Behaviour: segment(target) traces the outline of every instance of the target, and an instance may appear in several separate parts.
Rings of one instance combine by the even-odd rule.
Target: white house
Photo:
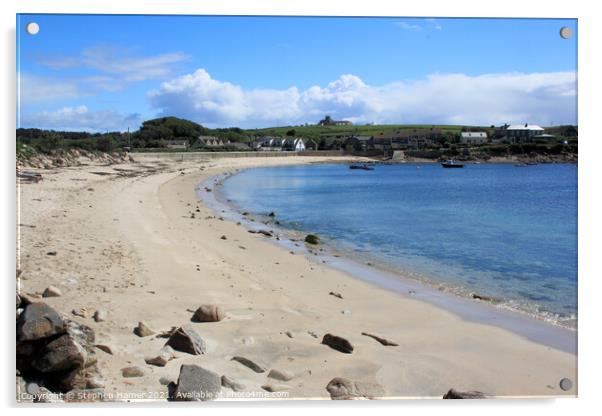
[[[198,142],[200,146],[207,147],[216,147],[223,146],[224,144],[222,140],[216,137],[212,136],[202,136],[202,135],[198,137]]]
[[[514,143],[531,141],[533,137],[541,135],[544,133],[544,128],[540,127],[542,126],[525,124],[523,125],[511,125],[506,128],[506,139]]]
[[[460,138],[460,142],[463,144],[482,144],[487,142],[488,137],[486,132],[462,132]]]
[[[268,137],[263,137],[260,141],[256,142],[255,147],[257,150],[270,151],[306,151],[304,140],[300,138],[290,138]]]
[[[302,138],[287,138],[283,140],[282,146],[282,150],[289,151],[294,151],[298,152],[307,150],[306,149],[305,144]]]

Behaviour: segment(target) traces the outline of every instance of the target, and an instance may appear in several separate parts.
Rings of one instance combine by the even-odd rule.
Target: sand
[[[264,235],[248,233],[244,227],[221,219],[196,199],[195,186],[210,176],[246,167],[321,162],[327,158],[299,157],[243,158],[202,161],[157,160],[136,155],[137,163],[111,166],[84,166],[41,171],[45,179],[37,184],[21,184],[19,225],[21,278],[18,283],[23,293],[42,293],[50,284],[60,289],[62,296],[43,299],[63,314],[96,330],[97,343],[111,345],[113,356],[98,350],[99,366],[109,393],[143,393],[147,399],[164,400],[168,388],[159,379],[177,380],[180,364],[194,363],[244,384],[248,392],[265,392],[260,387],[267,382],[284,385],[289,398],[331,398],[325,387],[334,376],[381,384],[388,397],[440,397],[451,388],[462,391],[477,390],[489,395],[518,397],[576,395],[576,355],[535,343],[503,329],[464,320],[445,310],[403,294],[389,292],[270,243]],[[190,323],[207,344],[207,354],[197,356],[181,353],[163,368],[145,364],[144,357],[157,355],[166,340],[152,336],[141,338],[132,332],[140,320],[157,332]],[[270,368],[294,373],[294,379],[285,382],[267,379],[267,373],[256,373],[230,358],[241,355]],[[202,304],[216,304],[229,315],[219,323],[191,323],[192,312]],[[343,354],[320,343],[326,332],[347,338],[355,348],[352,354]],[[120,369],[133,365],[143,367],[145,376],[137,378],[123,378]],[[396,342],[399,346],[384,346],[361,332],[372,333]],[[563,392],[557,383],[566,376],[574,381],[573,389]],[[96,309],[106,311],[107,320],[96,323],[91,316]],[[86,309],[87,318],[72,315],[72,309]],[[343,299],[330,295],[331,291],[340,293]]]

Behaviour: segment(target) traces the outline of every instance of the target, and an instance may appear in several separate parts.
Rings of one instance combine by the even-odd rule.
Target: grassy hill
[[[274,127],[258,129],[248,129],[243,131],[247,134],[261,136],[284,136],[294,131],[294,135],[306,138],[317,139],[330,136],[352,134],[366,136],[374,136],[391,133],[397,131],[409,130],[438,129],[443,133],[458,134],[465,128],[489,131],[490,127],[451,125],[408,124],[393,124],[391,125],[368,125],[346,126],[321,126],[317,125],[301,126],[292,126]]]

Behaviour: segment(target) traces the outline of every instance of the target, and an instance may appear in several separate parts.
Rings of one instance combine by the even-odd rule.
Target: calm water
[[[365,260],[376,260],[394,270],[409,272],[419,278],[461,294],[476,292],[500,299],[503,306],[519,309],[571,325],[577,313],[577,165],[540,165],[521,168],[510,165],[469,165],[463,169],[444,169],[437,165],[405,165],[378,165],[374,171],[352,171],[345,165],[320,165],[253,169],[245,171],[225,181],[222,193],[239,209],[263,216],[274,210],[283,227],[318,234],[339,250]]]

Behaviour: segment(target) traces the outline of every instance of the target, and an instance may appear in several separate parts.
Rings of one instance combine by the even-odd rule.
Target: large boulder
[[[86,359],[86,351],[76,342],[72,336],[68,334],[64,334],[53,340],[46,345],[34,359],[32,363],[33,368],[43,373],[48,373],[60,371],[70,370],[83,367]]]
[[[171,394],[171,399],[177,401],[205,401],[215,399],[221,391],[221,387],[222,381],[220,375],[196,365],[181,365],[180,372],[177,383]]]
[[[65,322],[55,310],[46,304],[41,302],[28,304],[20,315],[17,324],[17,341],[21,342],[26,341],[36,341],[56,335],[65,333]]]
[[[204,341],[196,331],[190,325],[184,325],[173,332],[165,345],[172,347],[175,350],[196,355],[204,354],[206,351],[206,345]]]
[[[17,369],[25,379],[38,381],[53,391],[63,392],[78,388],[83,389],[87,387],[89,378],[98,377],[97,363],[94,344],[94,333],[91,328],[72,321],[65,320],[55,311],[47,305],[42,303],[32,303],[27,305],[20,318],[17,327]]]

